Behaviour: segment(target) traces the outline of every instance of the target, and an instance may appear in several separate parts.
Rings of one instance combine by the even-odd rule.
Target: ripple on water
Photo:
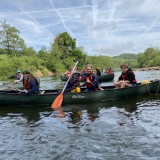
[[[17,112],[7,112],[0,117],[0,132],[1,130],[0,139],[0,151],[1,159],[21,159],[25,160],[30,159],[45,159],[49,160],[64,159],[73,159],[71,160],[83,159],[87,160],[93,159],[98,160],[113,159],[117,160],[122,159],[155,159],[160,157],[159,149],[160,147],[160,126],[159,122],[160,118],[160,103],[159,98],[157,99],[128,100],[111,103],[90,104],[73,106],[59,113],[54,112],[47,108],[40,110],[40,108],[29,111],[23,109]]]

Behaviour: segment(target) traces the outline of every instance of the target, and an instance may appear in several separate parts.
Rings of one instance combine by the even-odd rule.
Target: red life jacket
[[[88,78],[91,82],[93,82],[93,79],[91,75],[88,77],[87,76],[86,74],[86,78],[85,76],[86,80],[86,82],[87,82]],[[93,87],[92,84],[88,83],[85,84],[85,86],[88,88],[92,88]]]
[[[27,90],[31,89],[30,88],[30,84],[28,80],[26,81],[24,81],[23,84],[24,88]]]
[[[123,81],[128,80],[128,77],[126,73],[128,72],[126,72],[121,74],[122,78],[122,80],[125,80]]]
[[[122,80],[125,80],[123,81],[128,80],[129,80],[131,84],[136,83],[137,83],[136,78],[135,80],[135,75],[133,71],[131,71],[127,72],[129,71],[125,72],[123,75],[123,73],[121,74],[122,78]],[[127,73],[131,73],[134,77],[134,78],[131,82],[130,79],[129,74]]]

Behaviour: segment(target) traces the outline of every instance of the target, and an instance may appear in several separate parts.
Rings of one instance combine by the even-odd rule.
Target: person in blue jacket
[[[17,79],[13,82],[16,83],[22,82],[23,78],[23,73],[22,75],[21,70],[17,70],[16,78]]]
[[[24,90],[22,90],[23,93],[30,94],[40,94],[39,88],[39,84],[38,81],[35,76],[34,76],[27,70],[26,69],[23,73],[23,79],[22,83],[23,81]]]

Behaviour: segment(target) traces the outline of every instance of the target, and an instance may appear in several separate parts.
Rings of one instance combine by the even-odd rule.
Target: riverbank
[[[39,70],[37,70],[34,74],[35,77],[39,78],[46,77],[50,77],[56,75],[54,73],[46,69],[45,71],[45,75]]]
[[[157,67],[149,67],[141,68],[137,69],[140,71],[144,71],[155,70],[160,70],[160,66],[155,66]]]

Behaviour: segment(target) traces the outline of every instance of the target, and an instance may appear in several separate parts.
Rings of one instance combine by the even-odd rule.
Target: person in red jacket
[[[115,88],[120,88],[131,87],[135,87],[137,82],[135,76],[134,72],[130,69],[127,67],[129,66],[124,64],[120,66],[122,70],[122,72],[120,76],[116,82],[114,82]]]
[[[82,86],[87,88],[83,91],[86,92],[98,89],[99,88],[98,81],[98,77],[97,75],[93,73],[93,66],[90,64],[89,63],[86,67],[86,73],[82,73],[80,77],[79,76],[79,81],[86,82],[83,84],[84,85]]]

